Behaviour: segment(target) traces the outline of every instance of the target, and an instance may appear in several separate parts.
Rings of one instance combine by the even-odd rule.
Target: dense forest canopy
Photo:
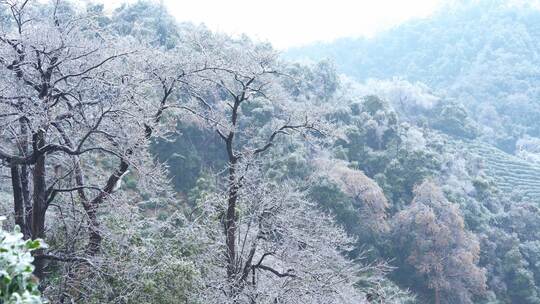
[[[540,303],[540,145],[538,77],[540,13],[537,3],[495,0],[453,1],[426,19],[413,20],[370,38],[349,38],[278,52],[270,44],[211,31],[202,25],[178,22],[161,3],[140,0],[108,11],[103,4],[83,1],[0,0],[0,213],[0,303],[194,303],[198,304],[413,303]]]

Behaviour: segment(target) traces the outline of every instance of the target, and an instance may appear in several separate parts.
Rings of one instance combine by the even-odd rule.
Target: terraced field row
[[[468,146],[467,149],[478,156],[482,159],[484,168],[486,172],[493,180],[496,185],[501,191],[509,194],[514,191],[518,191],[525,194],[526,199],[540,202],[540,166],[526,161],[507,153],[492,146],[485,144],[476,142],[462,143]]]

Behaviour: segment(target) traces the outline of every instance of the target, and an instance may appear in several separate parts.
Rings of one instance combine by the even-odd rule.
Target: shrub
[[[18,225],[13,232],[4,231],[0,226],[0,303],[13,304],[39,304],[44,303],[41,298],[37,280],[33,275],[34,266],[32,265],[33,259],[31,251],[44,247],[44,243],[40,240],[23,240],[23,236]],[[0,217],[0,222],[6,219],[4,217]]]

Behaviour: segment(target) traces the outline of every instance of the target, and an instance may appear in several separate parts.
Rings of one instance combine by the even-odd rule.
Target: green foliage
[[[429,176],[436,175],[441,165],[441,161],[438,155],[437,147],[423,147],[421,143],[417,143],[408,135],[406,127],[399,124],[399,118],[389,105],[375,96],[367,96],[356,112],[351,110],[351,117],[347,119],[353,123],[346,129],[347,141],[341,141],[337,144],[347,152],[347,159],[355,164],[369,176],[375,179],[384,190],[387,198],[393,202],[391,207],[394,211],[398,210],[412,199],[413,186]]]
[[[458,137],[471,139],[477,136],[478,131],[469,117],[465,108],[459,104],[451,102],[452,103],[440,103],[439,107],[434,110],[438,112],[432,124],[433,128],[437,129],[450,135]]]
[[[352,203],[351,199],[347,198],[345,194],[338,188],[338,186],[326,179],[319,179],[314,186],[310,188],[310,197],[320,205],[325,211],[333,213],[339,223],[349,230],[349,233],[357,234],[359,232],[354,228],[359,228],[359,217],[358,210],[354,209]]]
[[[395,207],[403,206],[408,203],[412,197],[412,193],[413,187],[427,177],[435,175],[440,166],[440,162],[437,158],[435,154],[427,151],[415,151],[411,152],[401,151],[397,159],[391,160],[385,169],[376,179],[386,191],[394,202]]]
[[[159,267],[157,271],[144,278],[140,298],[132,303],[146,303],[150,304],[155,303],[171,303],[186,302],[188,298],[187,292],[195,287],[194,282],[199,274],[192,262],[187,261],[174,256],[163,256],[165,263]]]
[[[366,96],[364,99],[363,106],[363,110],[372,116],[375,116],[376,113],[380,111],[384,111],[388,109],[388,105],[382,100],[379,97],[371,95],[372,96]]]
[[[152,148],[152,152],[157,156],[160,161],[167,163],[170,169],[169,172],[175,172],[171,176],[173,184],[178,191],[187,192],[191,189],[196,186],[196,182],[205,169],[220,169],[224,167],[224,152],[218,144],[220,139],[214,134],[210,134],[194,126],[179,123],[176,128],[179,135],[169,139],[162,139],[153,143]]]
[[[8,232],[0,228],[0,302],[8,304],[38,304],[43,303],[39,292],[37,279],[33,275],[34,266],[32,265],[33,259],[31,252],[44,247],[46,245],[40,239],[23,241],[23,236],[17,225],[14,232]],[[6,218],[0,218],[1,221]]]
[[[186,229],[186,219],[180,212],[169,210],[168,214],[159,218],[152,217],[150,212],[145,213],[139,212],[137,207],[118,206],[103,217],[106,228],[110,233],[111,239],[105,239],[99,261],[95,261],[93,267],[80,266],[84,271],[79,272],[75,277],[68,278],[70,283],[76,285],[78,289],[68,289],[61,292],[69,292],[69,297],[80,299],[81,303],[98,304],[115,303],[142,304],[165,303],[163,304],[191,303],[191,295],[199,286],[200,274],[192,256],[201,248],[201,243],[197,240],[200,236]],[[61,288],[61,282],[67,278],[59,278],[49,286],[48,294],[57,299],[67,295],[57,295],[57,288]]]

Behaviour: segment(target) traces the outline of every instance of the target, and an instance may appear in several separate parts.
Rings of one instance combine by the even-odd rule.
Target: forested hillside
[[[415,20],[369,39],[345,39],[277,53],[270,44],[210,31],[204,26],[177,22],[162,5],[148,0],[125,4],[108,13],[103,5],[76,1],[9,1],[0,1],[0,209],[4,230],[0,230],[0,303],[156,303],[235,304],[430,303],[465,304],[540,303],[540,143],[538,78],[540,11],[530,5],[496,1],[456,2],[424,20]]]
[[[476,298],[473,303],[535,303],[539,302],[537,285],[539,281],[535,251],[537,239],[526,236],[536,233],[538,211],[540,171],[538,160],[540,97],[538,93],[540,42],[540,11],[536,2],[498,1],[456,1],[444,5],[429,18],[411,21],[370,38],[343,38],[330,43],[319,43],[287,51],[283,57],[304,63],[325,60],[335,64],[337,70],[346,75],[343,81],[363,95],[376,95],[387,102],[394,111],[397,119],[416,132],[403,132],[418,156],[423,155],[398,175],[403,180],[424,175],[436,176],[448,199],[460,205],[465,219],[464,225],[480,238],[480,264],[487,272],[487,290],[482,299]],[[416,181],[404,186],[395,180],[388,181],[388,168],[372,171],[374,167],[394,162],[396,158],[380,158],[384,153],[367,150],[371,153],[359,156],[348,155],[347,160],[357,162],[359,168],[377,180],[397,210],[409,202],[398,202],[412,196],[399,190],[410,189]],[[454,288],[445,300],[451,303],[467,303],[452,296],[460,293]],[[400,274],[400,266],[395,273],[396,282],[410,280],[409,276]],[[409,162],[401,162],[399,166],[407,166]],[[408,286],[413,290],[418,290],[417,286]]]
[[[481,128],[483,140],[494,144],[507,152],[513,153],[517,150],[516,141],[527,136],[540,137],[539,121],[540,117],[540,94],[536,85],[540,71],[540,12],[537,1],[478,0],[474,1],[454,1],[450,4],[444,5],[431,17],[408,22],[371,38],[344,38],[331,43],[319,43],[287,51],[285,55],[289,59],[314,60],[329,58],[335,63],[338,70],[362,82],[371,79],[390,79],[397,77],[413,82],[421,82],[444,96],[455,99],[466,107]]]

